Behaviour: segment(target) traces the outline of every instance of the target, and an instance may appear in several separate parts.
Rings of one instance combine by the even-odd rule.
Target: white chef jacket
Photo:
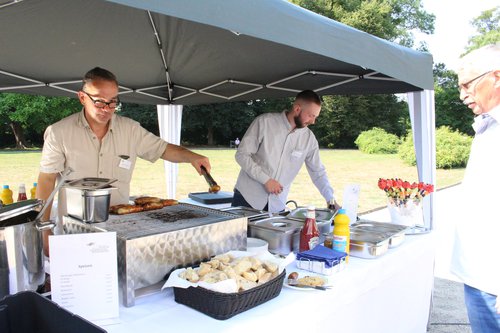
[[[477,133],[473,141],[469,159],[461,188],[463,192],[461,196],[463,203],[457,203],[457,225],[455,233],[455,242],[452,256],[451,271],[466,284],[478,289],[494,295],[500,295],[500,252],[499,248],[500,226],[500,105],[487,113],[496,120],[491,122],[483,133]],[[479,127],[476,121],[475,128]]]
[[[235,188],[240,191],[246,201],[255,209],[263,209],[267,203],[269,212],[278,212],[284,210],[291,184],[305,161],[311,179],[327,202],[334,199],[333,189],[329,183],[325,167],[320,160],[318,143],[312,131],[308,127],[293,130],[286,116],[286,112],[281,113],[266,113],[261,115],[254,120],[243,137],[236,153],[236,160],[241,167]],[[276,179],[283,187],[283,191],[278,195],[267,193],[264,184],[270,179]]]

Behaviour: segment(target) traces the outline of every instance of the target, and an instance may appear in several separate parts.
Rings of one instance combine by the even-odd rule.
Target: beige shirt
[[[86,177],[93,177],[117,179],[112,185],[118,189],[112,191],[111,200],[112,205],[129,202],[130,182],[137,157],[153,162],[160,158],[165,150],[168,143],[145,129],[136,121],[114,114],[111,120],[109,129],[101,143],[91,129],[82,111],[67,117],[47,128],[44,135],[44,143],[40,167],[40,171],[46,173],[58,173],[69,167],[75,171],[69,175],[69,179],[78,179]]]

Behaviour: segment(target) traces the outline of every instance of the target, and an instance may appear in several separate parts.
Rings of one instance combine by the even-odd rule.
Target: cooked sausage
[[[134,200],[135,204],[138,205],[143,205],[149,203],[156,202],[160,202],[161,200],[160,198],[156,197],[145,196],[143,197],[139,197]]]

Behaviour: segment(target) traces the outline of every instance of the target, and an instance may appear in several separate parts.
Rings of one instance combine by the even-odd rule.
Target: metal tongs
[[[55,195],[63,185],[64,184],[67,177],[75,170],[69,167],[60,173],[61,177],[58,183],[45,202],[41,210],[37,216],[36,219],[38,221],[42,218],[47,208],[48,208],[52,201]]]
[[[324,291],[332,288],[333,287],[328,285],[318,286],[314,286],[299,284],[298,280],[296,279],[288,279],[287,282],[289,286],[297,287],[302,288],[310,288]]]
[[[216,193],[220,191],[220,187],[212,177],[205,167],[203,165],[201,166],[202,174],[210,187],[208,191],[211,193]]]

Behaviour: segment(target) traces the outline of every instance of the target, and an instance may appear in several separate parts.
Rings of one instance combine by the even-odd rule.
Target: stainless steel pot
[[[116,179],[98,178],[92,178],[88,177],[69,182],[62,187],[65,190],[67,207],[66,208],[67,214],[84,222],[93,223],[104,222],[108,220],[111,197],[111,190],[117,189],[108,185],[116,181]]]
[[[0,208],[0,298],[10,294],[28,290],[34,291],[44,283],[45,277],[42,241],[41,231],[53,227],[54,223],[50,222],[42,223],[36,218],[43,204],[42,200],[28,200],[13,204]]]

